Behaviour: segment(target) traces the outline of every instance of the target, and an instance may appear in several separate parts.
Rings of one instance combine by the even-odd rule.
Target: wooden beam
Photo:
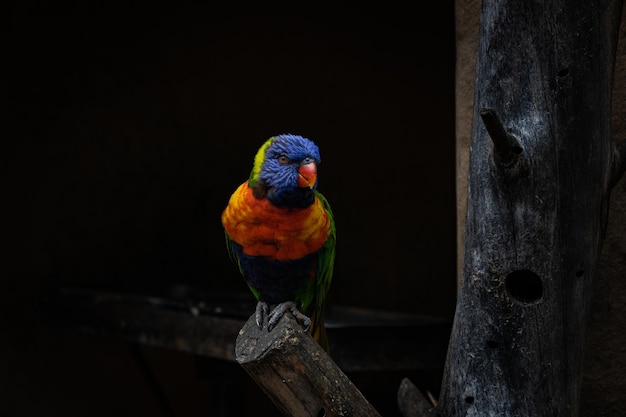
[[[254,309],[253,297],[249,294],[205,294],[194,288],[179,289],[177,296],[151,296],[72,287],[63,287],[45,294],[42,306],[42,319],[47,325],[73,328],[82,332],[111,337],[120,337],[130,342],[173,349],[193,354],[231,361],[235,361],[235,343],[238,333]],[[331,357],[344,372],[411,371],[442,372],[451,326],[450,320],[436,317],[341,306],[328,306],[326,317]],[[419,343],[414,342],[414,334],[419,334]]]

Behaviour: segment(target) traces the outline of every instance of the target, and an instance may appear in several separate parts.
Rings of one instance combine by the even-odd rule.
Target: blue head
[[[300,207],[306,207],[312,203],[317,185],[317,167],[320,162],[319,148],[310,140],[301,136],[289,134],[281,134],[268,139],[261,147],[257,153],[249,181],[255,192],[255,196],[259,198],[264,197],[277,206]]]

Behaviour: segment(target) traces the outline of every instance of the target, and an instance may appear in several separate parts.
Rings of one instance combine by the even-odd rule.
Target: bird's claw
[[[255,313],[255,317],[256,323],[259,329],[263,329],[264,319],[265,317],[269,316],[269,312],[270,310],[269,305],[265,302],[260,300],[257,304]]]
[[[262,330],[264,324],[267,318],[267,327],[268,331],[272,330],[286,312],[290,312],[304,327],[305,332],[309,330],[312,323],[311,319],[297,309],[297,304],[293,301],[288,301],[280,303],[273,307],[272,307],[266,302],[262,301],[258,301],[255,313],[255,320],[258,328]]]
[[[268,326],[268,331],[271,331],[281,318],[287,311],[291,312],[297,321],[301,322],[304,327],[305,332],[308,331],[311,325],[311,319],[307,316],[298,310],[296,303],[293,301],[287,301],[279,304],[273,309],[269,315]]]

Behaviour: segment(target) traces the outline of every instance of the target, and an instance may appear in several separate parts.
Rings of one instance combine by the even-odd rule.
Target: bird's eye
[[[284,165],[290,162],[289,158],[288,157],[284,155],[280,155],[278,158],[279,163],[282,165]]]

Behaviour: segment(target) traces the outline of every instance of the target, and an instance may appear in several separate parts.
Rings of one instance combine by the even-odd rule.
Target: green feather
[[[330,233],[319,253],[319,260],[317,274],[317,284],[315,292],[315,312],[319,319],[323,317],[327,295],[330,288],[333,276],[333,272],[335,257],[336,233],[334,217],[330,205],[324,196],[317,190],[316,195],[320,200],[328,215],[330,223]],[[315,332],[315,327],[312,331]]]

